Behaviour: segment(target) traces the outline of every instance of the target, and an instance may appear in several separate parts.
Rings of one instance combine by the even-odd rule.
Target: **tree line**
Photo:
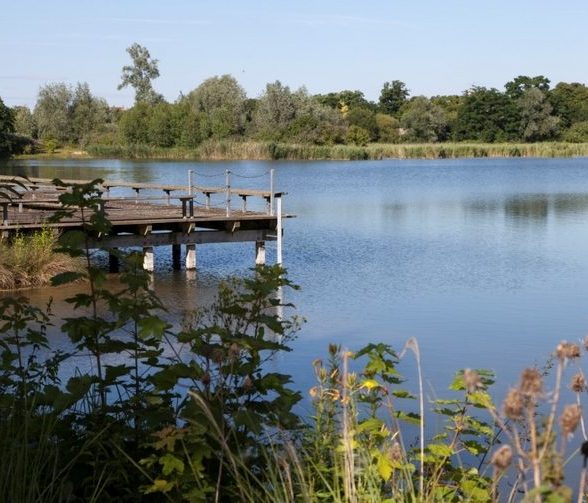
[[[0,97],[0,153],[9,154],[41,144],[50,150],[62,144],[84,148],[89,145],[141,145],[194,148],[208,140],[251,140],[318,145],[384,143],[412,143],[456,141],[499,142],[535,142],[553,140],[588,142],[588,87],[582,83],[559,83],[553,87],[545,76],[518,76],[505,84],[504,90],[474,85],[460,95],[412,96],[404,81],[394,80],[384,83],[377,101],[369,101],[361,90],[348,90],[312,95],[304,87],[294,90],[278,81],[268,83],[259,98],[249,98],[240,83],[231,75],[215,76],[207,79],[187,94],[182,94],[173,102],[169,102],[153,88],[153,82],[159,75],[158,63],[145,47],[135,44],[127,49],[132,63],[123,67],[119,89],[129,86],[135,90],[135,103],[129,110],[110,106],[104,99],[94,96],[86,82],[72,86],[65,83],[52,83],[41,87],[33,110],[24,106],[6,107]]]

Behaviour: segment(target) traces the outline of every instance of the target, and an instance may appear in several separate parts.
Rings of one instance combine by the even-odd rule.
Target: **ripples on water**
[[[578,340],[588,332],[588,159],[484,159],[476,160],[343,162],[247,162],[211,163],[107,161],[13,161],[0,166],[0,173],[25,173],[30,176],[76,178],[104,178],[143,182],[186,183],[188,168],[207,175],[218,175],[218,180],[196,178],[196,183],[221,184],[225,168],[251,177],[276,168],[278,188],[286,191],[285,210],[298,216],[285,224],[285,262],[291,278],[303,288],[291,298],[308,321],[295,344],[295,352],[275,364],[293,375],[300,388],[311,386],[310,360],[325,355],[327,342],[336,342],[353,349],[371,341],[384,341],[400,350],[408,336],[419,338],[426,377],[437,392],[442,392],[456,369],[466,367],[492,368],[498,373],[500,391],[516,381],[519,370],[534,363],[543,364],[559,339]],[[165,303],[174,307],[171,316],[178,319],[182,311],[211,295],[218,280],[228,274],[244,274],[254,261],[253,244],[201,246],[198,252],[199,273],[197,281],[172,271],[168,250],[158,250],[155,286]],[[235,184],[269,187],[267,176],[256,179],[235,179]],[[402,364],[402,372],[413,377],[413,364]],[[50,295],[46,290],[32,293],[38,300]],[[269,245],[268,260],[274,260],[273,245]]]

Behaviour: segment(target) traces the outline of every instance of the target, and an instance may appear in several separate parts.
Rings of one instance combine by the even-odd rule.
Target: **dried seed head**
[[[309,393],[309,394],[312,398],[316,398],[318,396],[319,392],[319,388],[317,386],[310,388]]]
[[[340,346],[331,343],[328,347],[328,350],[331,355],[334,355],[340,352]]]
[[[216,363],[216,364],[221,365],[223,362],[225,358],[224,352],[221,348],[217,348],[212,351],[211,359]]]
[[[543,388],[543,379],[540,373],[535,369],[528,368],[523,371],[521,375],[521,379],[519,387],[521,393],[525,395],[532,396],[537,396],[542,392]]]
[[[561,360],[568,359],[572,359],[580,357],[580,349],[579,345],[573,343],[569,343],[563,340],[556,348],[556,353],[557,357]]]
[[[229,348],[228,352],[228,356],[229,360],[234,362],[235,361],[240,357],[240,350],[241,352],[239,345],[235,343],[232,343]]]
[[[510,419],[517,420],[522,419],[523,415],[523,408],[524,404],[523,397],[519,390],[515,389],[511,389],[508,393],[503,405],[504,415]]]
[[[402,462],[403,458],[403,454],[401,444],[400,446],[399,442],[395,441],[392,445],[389,451],[389,454],[391,461],[396,462]]]
[[[243,387],[245,391],[248,391],[252,389],[253,387],[253,381],[249,375],[248,375],[244,378],[243,383]]]
[[[209,372],[204,372],[201,377],[201,382],[205,385],[206,385],[210,384],[211,380],[211,376],[210,376]]]
[[[481,378],[479,374],[476,370],[470,369],[469,368],[464,370],[463,376],[463,380],[465,388],[468,393],[473,393],[480,389],[484,387]]]
[[[581,419],[581,407],[576,404],[566,405],[559,419],[560,426],[563,434],[570,435],[574,432],[578,425]]]
[[[574,392],[578,393],[586,391],[587,387],[586,385],[586,381],[584,375],[580,372],[579,372],[573,376],[571,382],[571,388]]]
[[[588,334],[586,337],[585,335],[584,342],[583,340],[585,350],[587,350],[588,352]]]
[[[494,452],[492,456],[491,461],[492,465],[498,470],[503,471],[507,469],[510,465],[512,460],[512,455],[513,455],[511,447],[508,445],[503,445]]]

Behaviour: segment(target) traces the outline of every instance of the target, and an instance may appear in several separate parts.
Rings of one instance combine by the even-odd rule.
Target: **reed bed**
[[[18,234],[11,239],[0,241],[0,290],[12,290],[44,286],[49,284],[52,277],[67,271],[79,271],[82,267],[78,261],[67,255],[55,252],[58,238],[57,233],[50,229],[45,229],[30,235]]]
[[[539,143],[441,143],[419,144],[370,144],[364,147],[349,145],[313,145],[273,142],[223,140],[203,142],[198,148],[191,149],[178,147],[163,148],[146,145],[109,146],[101,145],[92,145],[87,148],[87,153],[93,157],[104,157],[144,159],[195,160],[377,160],[389,158],[400,159],[443,159],[493,157],[588,157],[588,143],[543,142]]]

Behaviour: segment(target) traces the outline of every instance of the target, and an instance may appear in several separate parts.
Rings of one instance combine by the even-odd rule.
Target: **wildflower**
[[[581,419],[581,408],[578,404],[573,404],[565,407],[559,419],[560,426],[563,434],[567,435],[571,435],[575,431]]]
[[[497,470],[502,471],[506,470],[510,466],[512,459],[512,455],[513,455],[511,447],[508,445],[503,445],[494,452],[491,459],[492,464]]]
[[[515,389],[511,389],[508,393],[503,405],[504,414],[510,419],[517,420],[522,419],[523,413],[523,399],[522,395],[519,390]]]
[[[521,375],[521,379],[519,387],[521,393],[525,395],[531,396],[535,396],[541,393],[543,388],[543,379],[540,373],[535,369],[529,369],[524,370]]]
[[[568,359],[572,359],[580,357],[580,349],[579,345],[573,343],[569,343],[563,340],[556,348],[556,353],[557,357],[561,360]]]
[[[579,393],[584,391],[587,389],[585,377],[582,373],[583,372],[579,372],[573,376],[571,382],[571,388],[574,392]]]
[[[474,393],[479,389],[484,387],[479,374],[476,370],[466,368],[463,373],[463,380],[467,393]]]
[[[318,396],[319,390],[317,386],[315,386],[311,388],[310,387],[309,394],[312,398],[316,398]]]

